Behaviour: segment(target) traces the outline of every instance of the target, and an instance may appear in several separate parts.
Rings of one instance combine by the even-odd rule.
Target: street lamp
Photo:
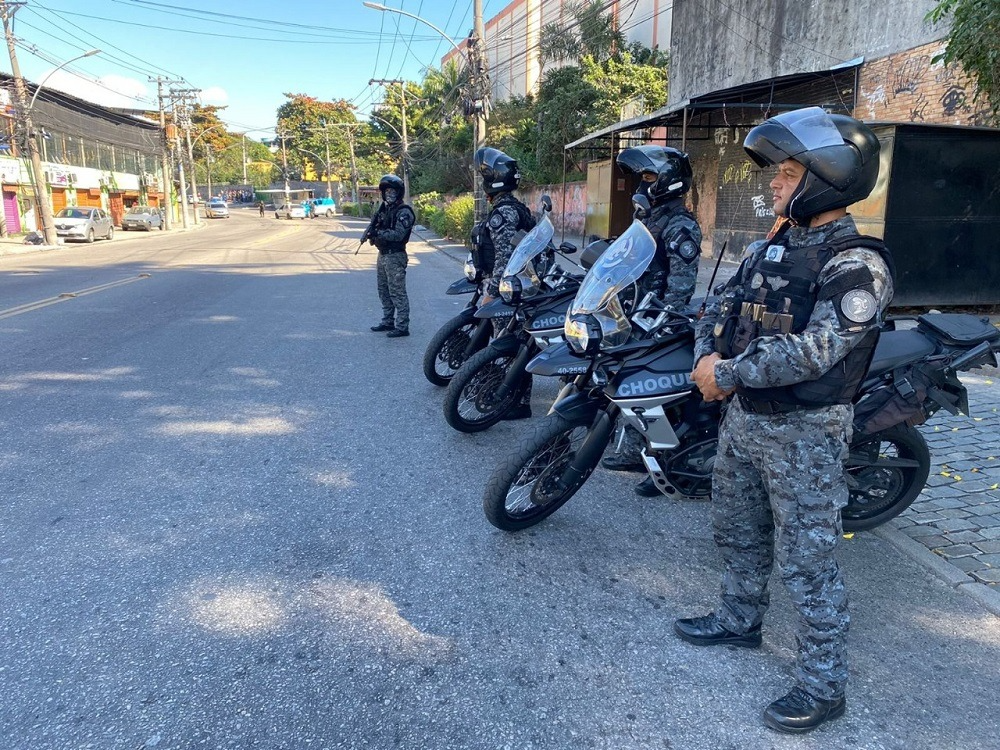
[[[281,145],[280,149],[282,154],[282,174],[284,182],[285,205],[286,209],[290,206],[290,187],[288,177],[288,167],[287,160],[286,139],[287,135],[284,130],[278,129],[275,134],[281,140]],[[272,145],[269,150],[275,155],[277,151],[277,147]]]
[[[485,65],[480,57],[479,43],[483,38],[482,19],[482,0],[475,0],[475,28],[467,51],[463,51],[455,41],[434,24],[419,16],[400,9],[365,0],[362,4],[368,8],[382,12],[391,12],[411,18],[431,28],[446,40],[459,54],[465,60],[469,70],[472,93],[472,101],[467,104],[466,115],[474,115],[474,127],[473,154],[485,145],[486,131],[486,117],[485,94],[483,87],[485,80]],[[473,172],[472,179],[476,218],[481,220],[485,214],[485,196],[481,183]]]
[[[27,95],[27,87],[21,75],[14,48],[14,40],[11,34],[7,33],[7,42],[11,58],[16,94],[31,165],[31,178],[39,213],[44,240],[47,245],[56,245],[59,240],[55,231],[53,212],[43,174],[40,154],[31,117],[32,111],[38,96],[44,85],[55,72],[78,60],[98,54],[100,50],[94,49],[65,61],[52,70],[36,87],[28,105],[24,105]],[[5,31],[9,20],[5,12],[3,19]]]

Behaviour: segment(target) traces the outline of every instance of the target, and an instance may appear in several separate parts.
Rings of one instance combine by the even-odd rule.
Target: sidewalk
[[[62,243],[55,245],[34,245],[24,244],[24,235],[19,235],[0,238],[0,257],[17,254],[40,252],[86,246],[87,243],[79,242]],[[143,232],[135,231],[123,233],[120,228],[115,227],[115,237],[110,241],[114,243],[144,237],[151,237],[166,236],[181,232],[197,231],[207,225],[205,219],[199,224],[194,224],[186,228],[179,226],[173,228],[169,231],[158,231]],[[97,243],[106,244],[108,240],[97,240]]]

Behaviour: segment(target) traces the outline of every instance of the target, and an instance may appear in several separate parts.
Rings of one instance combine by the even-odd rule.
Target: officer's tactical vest
[[[528,231],[535,226],[535,222],[530,212],[526,206],[508,193],[496,200],[490,213],[486,220],[476,225],[473,230],[473,247],[472,252],[474,265],[478,270],[487,275],[493,273],[496,256],[495,246],[489,230],[489,218],[502,206],[511,206],[517,211],[518,221],[515,231]]]
[[[716,350],[726,359],[739,355],[758,337],[803,332],[817,302],[820,287],[817,282],[821,269],[836,255],[849,249],[864,248],[878,252],[892,273],[894,267],[891,256],[880,239],[857,235],[836,239],[828,243],[800,248],[792,246],[779,234],[753,255],[741,275],[741,285],[725,294],[721,305],[719,321],[715,328]],[[737,388],[738,393],[753,402],[767,402],[811,408],[851,402],[869,366],[879,335],[878,326],[872,326],[847,356],[817,380],[771,388]]]
[[[395,241],[380,240],[376,237],[376,245],[381,253],[392,253],[406,251],[406,246],[410,238],[415,219],[412,209],[409,205],[402,203],[397,203],[387,208],[387,209],[380,221],[380,227],[386,229],[391,229],[395,227],[398,214],[404,210],[410,213],[411,217],[411,223],[405,235],[402,239]]]

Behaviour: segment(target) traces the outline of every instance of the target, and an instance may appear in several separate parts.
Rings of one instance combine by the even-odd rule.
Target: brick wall
[[[975,101],[975,85],[958,64],[946,66],[942,63],[933,63],[931,59],[944,50],[944,41],[938,41],[865,63],[860,69],[859,88],[855,116],[866,121],[923,122],[933,124],[988,125],[988,111],[984,103]]]

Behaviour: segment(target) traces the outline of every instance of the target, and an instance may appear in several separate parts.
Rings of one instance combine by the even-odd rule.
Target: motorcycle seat
[[[929,313],[918,316],[918,329],[939,339],[949,346],[973,346],[986,341],[995,342],[1000,340],[1000,331],[988,322],[973,315],[961,313]]]
[[[879,338],[874,355],[868,370],[868,377],[879,375],[934,353],[936,349],[935,343],[916,330],[910,329],[899,331],[887,331],[882,333]]]

